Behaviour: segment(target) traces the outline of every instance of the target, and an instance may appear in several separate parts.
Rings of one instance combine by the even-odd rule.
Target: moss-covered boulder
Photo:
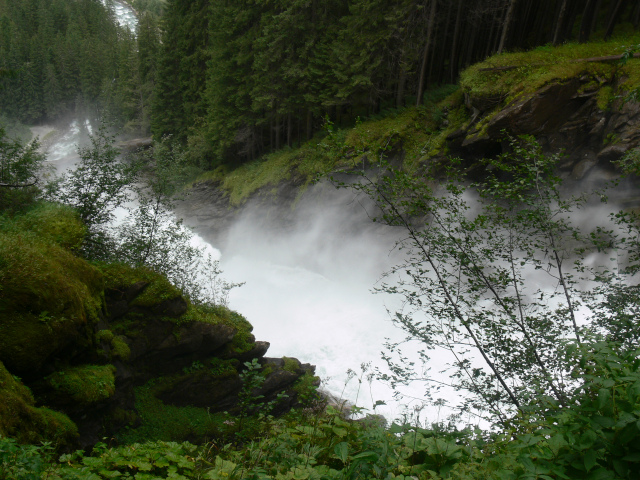
[[[84,409],[107,401],[115,394],[115,368],[111,365],[80,365],[59,370],[45,377],[44,382],[49,387],[47,399],[49,404],[63,405],[75,409]]]
[[[66,208],[46,204],[0,224],[0,436],[11,436],[22,442],[54,441],[63,448],[86,448],[128,426],[144,433],[154,425],[166,423],[169,413],[177,419],[165,433],[156,438],[203,440],[221,428],[222,420],[213,420],[210,413],[235,408],[242,385],[241,374],[244,361],[263,357],[270,344],[257,341],[251,333],[252,326],[245,318],[225,307],[193,304],[164,276],[146,268],[135,268],[121,264],[91,264],[75,255],[84,237],[84,229],[72,211]],[[265,395],[272,397],[303,374],[271,367]],[[182,436],[174,434],[178,423],[193,414],[198,419],[207,418],[207,428],[188,428]],[[276,374],[283,378],[274,382]]]
[[[640,102],[625,100],[630,91],[640,87],[640,60],[632,59],[621,67],[619,54],[623,53],[618,43],[611,41],[589,44],[569,44],[552,48],[546,47],[527,52],[507,53],[494,56],[471,67],[461,74],[460,82],[470,118],[448,137],[449,151],[472,162],[476,158],[496,155],[502,152],[502,142],[506,133],[512,135],[533,135],[547,152],[563,152],[565,159],[558,167],[566,173],[567,178],[578,181],[588,180],[594,188],[599,188],[615,174],[614,162],[627,152],[640,145]]]
[[[202,361],[214,355],[242,360],[249,354],[261,358],[269,344],[257,343],[251,332],[253,326],[243,317],[223,306],[199,306],[185,300],[178,289],[169,283],[165,277],[145,268],[134,268],[120,264],[98,264],[104,276],[106,288],[106,300],[109,324],[109,329],[98,332],[101,348],[113,359],[118,358],[117,365],[129,372],[128,376],[137,384],[145,382],[152,378],[177,372],[198,361]]]
[[[100,271],[76,256],[68,248],[75,247],[84,227],[65,209],[51,209],[49,216],[37,212],[21,220],[22,225],[11,224],[0,230],[0,359],[12,373],[31,379],[50,366],[52,358],[71,358],[90,347],[94,324],[98,322],[102,305],[103,283]]]
[[[63,449],[72,446],[76,441],[78,434],[76,426],[65,414],[46,408],[37,408],[31,391],[18,379],[9,373],[2,362],[0,362],[0,437],[4,436],[16,438],[20,443],[38,443],[44,441],[53,441],[58,447]]]

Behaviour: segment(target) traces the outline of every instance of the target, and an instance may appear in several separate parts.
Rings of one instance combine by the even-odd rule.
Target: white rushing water
[[[378,367],[384,369],[381,353],[386,337],[399,339],[400,332],[389,322],[386,307],[394,307],[392,298],[370,293],[377,279],[394,262],[389,252],[396,234],[387,228],[370,223],[365,210],[353,204],[348,193],[336,190],[327,197],[326,203],[311,202],[300,206],[293,227],[285,232],[263,226],[250,215],[240,218],[231,229],[227,246],[222,253],[199,236],[194,236],[194,243],[220,259],[224,280],[246,283],[230,293],[230,306],[245,316],[253,325],[256,339],[271,342],[267,357],[289,356],[317,366],[317,374],[326,381],[326,388],[340,397],[350,368],[360,375],[362,364],[372,363],[369,372]],[[89,122],[72,121],[47,148],[47,160],[59,174],[71,168],[78,162],[77,146],[85,144],[92,129]],[[384,400],[387,406],[376,409],[391,419],[401,413],[402,405],[392,399],[392,391],[376,380],[370,385],[365,379],[361,387],[357,379],[352,379],[346,389],[343,398],[371,410],[373,401]],[[33,132],[41,136],[51,129],[37,126]],[[123,208],[118,217],[121,222],[125,212]]]
[[[349,368],[360,375],[362,364],[372,363],[369,372],[377,367],[384,369],[381,353],[386,337],[399,338],[400,333],[389,321],[386,306],[393,308],[395,299],[388,296],[372,294],[371,290],[382,273],[392,265],[394,259],[388,254],[396,234],[390,229],[370,223],[365,211],[351,204],[351,192],[335,191],[323,200],[317,200],[298,206],[294,225],[285,231],[271,228],[258,220],[259,213],[250,214],[234,224],[221,260],[224,276],[234,282],[246,281],[245,285],[231,292],[231,306],[247,317],[253,325],[256,338],[271,342],[269,356],[292,356],[317,366],[317,375],[327,380],[327,388],[335,394],[341,395]],[[369,410],[377,399],[387,402],[388,406],[377,410],[392,418],[401,412],[400,404],[392,400],[392,394],[386,386],[375,380],[371,386],[366,380],[361,387],[357,379],[352,379],[345,392],[345,398]]]
[[[113,9],[117,20],[120,26],[127,27],[133,32],[135,33],[138,22],[135,12],[132,7],[124,2],[113,0],[101,0],[106,7]]]
[[[353,202],[350,198],[336,191],[334,199],[327,204],[314,204],[312,208],[301,208],[293,229],[285,232],[262,229],[249,217],[242,218],[232,227],[227,248],[222,254],[197,235],[193,241],[220,259],[225,279],[234,282],[246,282],[244,286],[233,290],[230,297],[230,306],[245,316],[254,326],[255,338],[272,343],[267,356],[289,356],[317,366],[317,374],[326,381],[326,387],[339,397],[344,389],[344,398],[371,410],[373,401],[382,400],[389,404],[376,410],[391,419],[400,414],[405,403],[394,401],[390,390],[378,381],[359,383],[356,377],[344,388],[349,368],[360,375],[362,364],[370,364],[369,373],[376,367],[384,369],[381,353],[386,337],[400,339],[400,332],[389,322],[386,307],[393,309],[393,299],[370,293],[377,279],[393,263],[388,251],[393,244],[393,233],[370,224],[363,209],[344,208]],[[61,173],[72,167],[78,161],[77,146],[85,142],[92,129],[89,122],[73,121],[58,139],[48,147],[48,161]],[[112,5],[119,23],[135,30],[137,22],[134,11],[123,2],[102,0],[107,5]],[[345,228],[355,222],[368,226],[346,235]],[[43,137],[49,129],[39,126],[34,132]],[[415,390],[411,394],[420,397],[420,392]]]

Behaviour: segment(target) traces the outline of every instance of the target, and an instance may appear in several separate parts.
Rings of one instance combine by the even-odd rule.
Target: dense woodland
[[[155,17],[149,13],[141,14],[139,35],[117,26],[111,10],[97,0],[81,0],[74,2],[63,0],[0,1],[0,111],[4,117],[25,123],[50,122],[71,117],[108,118],[127,125],[132,130],[143,130],[148,127],[144,123],[148,109],[145,102],[151,97],[152,84],[146,83],[149,71],[155,63],[155,53],[159,41]],[[156,46],[144,43],[153,40]]]
[[[421,103],[425,87],[455,82],[462,69],[497,52],[579,40],[586,41],[594,35],[609,37],[617,28],[639,27],[640,4],[631,1],[533,0],[402,0],[248,1],[174,0],[169,3],[163,23],[163,38],[152,124],[154,135],[175,134],[190,141],[192,150],[212,164],[221,159],[252,159],[265,152],[309,138],[322,124],[326,114],[337,124],[387,108]]]
[[[286,145],[292,146],[311,137],[323,124],[325,116],[338,125],[394,107],[422,103],[426,87],[455,82],[462,69],[497,52],[606,37],[640,26],[640,3],[628,0],[399,0],[291,0],[287,1],[139,0],[132,2],[141,17],[137,33],[116,26],[109,11],[98,0],[32,0],[17,2],[0,0],[0,109],[5,116],[27,123],[53,121],[69,115],[108,118],[131,134],[173,135],[188,143],[192,159],[208,169],[221,162],[250,160]]]

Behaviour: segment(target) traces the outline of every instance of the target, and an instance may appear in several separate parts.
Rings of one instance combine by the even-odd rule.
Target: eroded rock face
[[[603,88],[611,88],[616,91],[616,80],[583,75],[565,81],[552,83],[531,94],[521,96],[506,105],[500,105],[500,99],[467,98],[467,108],[475,114],[473,122],[448,137],[450,152],[467,159],[493,155],[503,151],[501,143],[505,133],[512,135],[533,135],[547,152],[556,153],[562,152],[564,158],[558,168],[570,174],[566,177],[575,187],[586,181],[590,187],[602,187],[610,178],[618,176],[614,163],[630,150],[640,145],[640,103],[614,99],[610,105],[604,106],[597,100]]]
[[[0,382],[0,398],[11,398],[11,408],[0,409],[0,434],[10,434],[21,429],[19,419],[6,417],[5,413],[21,408],[24,431],[20,438],[46,440],[47,429],[39,425],[48,415],[61,425],[67,425],[63,448],[88,448],[106,436],[115,436],[125,425],[134,428],[154,413],[139,410],[148,407],[137,398],[141,387],[157,406],[200,408],[210,412],[236,411],[243,385],[242,374],[247,368],[245,363],[257,359],[258,372],[265,380],[254,395],[270,402],[283,392],[288,398],[272,413],[282,413],[299,404],[295,386],[303,377],[313,375],[314,367],[291,360],[278,362],[264,357],[269,347],[269,342],[257,342],[251,332],[252,327],[242,316],[223,307],[198,307],[187,302],[165,278],[147,270],[102,266],[107,285],[103,295],[95,296],[104,300],[99,316],[91,322],[83,322],[80,329],[74,328],[67,342],[76,346],[61,349],[56,342],[47,352],[45,361],[32,361],[31,376],[24,381]],[[23,398],[22,392],[29,392],[29,386],[35,398]],[[5,378],[15,374],[8,363]],[[40,320],[36,326],[48,326]],[[45,406],[58,412],[49,413]]]

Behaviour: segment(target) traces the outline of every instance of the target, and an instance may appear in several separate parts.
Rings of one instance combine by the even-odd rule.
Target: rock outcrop
[[[516,99],[504,104],[500,98],[488,97],[466,93],[466,105],[472,116],[472,121],[448,137],[448,147],[452,154],[471,159],[500,153],[505,132],[511,135],[533,135],[547,152],[563,154],[559,168],[569,185],[585,190],[603,187],[607,181],[618,176],[619,171],[613,162],[618,160],[626,153],[640,145],[640,102],[624,100],[624,89],[619,86],[624,78],[606,78],[586,73],[579,76],[561,80],[555,80],[531,93],[516,95]],[[613,200],[624,201],[623,194]]]
[[[166,278],[149,270],[117,264],[92,265],[78,258],[67,247],[69,238],[62,233],[55,238],[46,236],[47,225],[38,224],[39,232],[0,233],[0,258],[4,258],[0,276],[0,434],[12,436],[28,443],[54,439],[62,449],[91,446],[106,436],[118,438],[125,426],[130,439],[138,432],[146,439],[201,441],[220,434],[224,419],[247,412],[246,397],[256,397],[252,410],[268,405],[269,414],[281,414],[298,405],[301,398],[317,380],[312,366],[290,359],[265,359],[269,343],[255,341],[250,323],[240,315],[222,306],[199,306],[187,301]],[[171,420],[184,425],[183,416],[195,422],[186,433],[172,427]],[[42,218],[55,224],[68,211],[62,210]],[[248,386],[243,378],[248,371],[260,377],[260,382]],[[161,431],[151,431],[149,424],[155,423],[169,426]],[[65,218],[70,221],[68,231],[74,234],[74,219]]]

